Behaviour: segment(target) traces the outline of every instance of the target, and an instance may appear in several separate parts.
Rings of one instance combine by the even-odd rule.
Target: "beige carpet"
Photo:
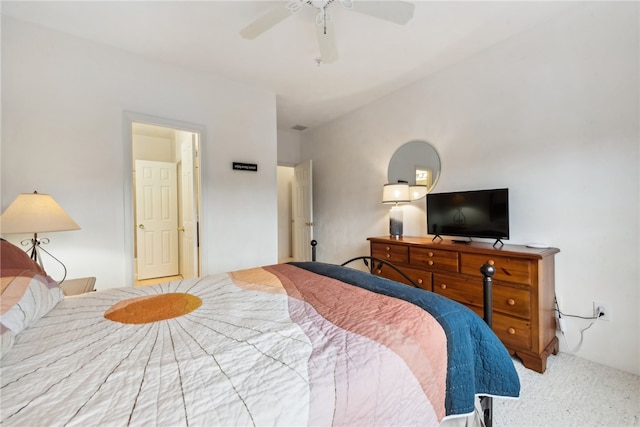
[[[556,356],[549,356],[546,373],[542,374],[527,369],[516,359],[513,359],[521,381],[521,397],[517,400],[494,399],[494,427],[511,426],[608,426],[615,427],[640,426],[640,377],[561,352]]]

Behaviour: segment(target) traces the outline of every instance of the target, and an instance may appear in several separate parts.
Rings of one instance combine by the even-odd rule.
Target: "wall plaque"
[[[233,162],[233,169],[235,170],[250,171],[257,171],[258,169],[258,165],[256,164]]]

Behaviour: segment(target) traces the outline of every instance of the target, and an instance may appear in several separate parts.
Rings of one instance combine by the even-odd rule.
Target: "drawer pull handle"
[[[443,290],[447,288],[447,285],[443,283],[443,284],[440,285],[440,286]]]
[[[422,279],[418,279],[417,282],[418,284],[422,284],[423,282],[423,280]]]
[[[377,271],[376,269],[376,274],[380,275],[382,273],[380,269],[378,269]]]
[[[494,260],[491,259],[487,261],[487,263],[493,266],[495,264]]]
[[[431,260],[430,260],[426,263],[431,266],[435,263]]]
[[[509,329],[507,330],[509,334],[514,335],[515,335],[516,331],[514,328],[510,327],[511,328],[507,328]]]
[[[507,300],[508,305],[513,306],[515,305],[515,300],[510,298],[510,299]]]
[[[391,249],[388,245],[385,249],[387,250],[385,251],[389,251]]]
[[[390,254],[386,254],[386,258],[391,258],[391,255]]]
[[[431,257],[434,255],[433,252],[428,252],[428,256]]]

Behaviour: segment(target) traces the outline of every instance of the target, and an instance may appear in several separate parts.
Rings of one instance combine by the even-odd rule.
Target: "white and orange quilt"
[[[507,352],[487,357],[505,359],[485,373],[474,372],[465,381],[473,385],[460,387],[451,374],[459,362],[451,358],[451,332],[461,334],[442,321],[453,310],[446,304],[432,312],[397,296],[384,295],[298,265],[281,264],[143,287],[114,289],[65,298],[35,324],[16,335],[12,349],[0,360],[0,423],[9,426],[69,425],[84,426],[162,425],[167,426],[308,425],[383,426],[438,425],[444,418],[473,411],[473,396],[483,394],[517,396],[519,383]],[[514,384],[502,390],[479,390],[476,375],[493,376],[492,370],[499,369],[498,376],[515,376]],[[398,287],[400,295],[410,288],[351,269],[332,267],[377,285]],[[458,390],[470,396],[455,396]]]

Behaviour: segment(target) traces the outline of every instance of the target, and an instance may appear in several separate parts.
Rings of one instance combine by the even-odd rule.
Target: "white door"
[[[312,164],[311,159],[299,164],[294,167],[294,176],[292,186],[293,236],[292,240],[293,244],[293,257],[295,261],[311,261],[312,256],[310,243],[313,238],[313,222],[312,199]]]
[[[180,253],[180,270],[181,274],[185,279],[199,276],[198,265],[198,252],[197,229],[198,219],[197,196],[197,186],[195,169],[196,165],[196,144],[194,140],[197,136],[196,134],[183,132],[183,135],[179,139],[181,150],[181,195],[180,199],[181,209],[181,224],[179,228],[179,233],[180,245],[182,249]]]
[[[137,280],[177,275],[179,271],[178,252],[177,172],[175,163],[135,160],[136,191],[136,231],[137,253]]]

